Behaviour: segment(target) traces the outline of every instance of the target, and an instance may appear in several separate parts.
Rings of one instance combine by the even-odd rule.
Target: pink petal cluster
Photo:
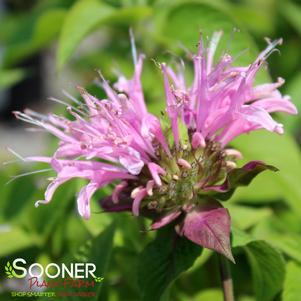
[[[201,39],[197,54],[193,57],[194,73],[194,80],[191,86],[186,85],[183,73],[178,74],[163,64],[162,69],[164,74],[167,103],[167,111],[171,120],[174,137],[176,144],[178,140],[177,117],[181,116],[187,128],[194,131],[192,143],[194,147],[204,144],[204,139],[213,139],[220,142],[224,146],[239,135],[260,129],[265,129],[279,134],[283,134],[283,125],[277,122],[269,114],[278,111],[296,115],[298,111],[288,96],[282,96],[278,89],[285,81],[280,77],[276,83],[264,84],[254,86],[255,76],[269,55],[277,45],[282,43],[281,39],[270,42],[267,48],[261,52],[253,63],[245,67],[236,67],[232,65],[234,59],[228,54],[223,54],[217,63],[213,64],[214,53],[223,32],[215,32],[206,50]],[[172,85],[168,82],[170,78]]]
[[[165,166],[161,163],[162,151],[167,158],[172,158],[177,151],[183,147],[178,124],[183,123],[190,135],[190,148],[194,150],[205,148],[209,141],[217,141],[223,148],[238,135],[262,128],[282,135],[284,127],[273,119],[269,113],[280,111],[292,114],[298,113],[295,106],[291,103],[288,96],[282,96],[278,89],[284,82],[281,78],[275,83],[254,86],[255,76],[269,54],[280,41],[272,42],[256,59],[254,63],[244,67],[233,67],[233,58],[228,54],[223,54],[218,61],[214,64],[214,54],[222,32],[215,32],[207,49],[200,40],[197,54],[193,56],[194,80],[190,86],[185,81],[184,74],[175,72],[165,64],[161,64],[166,98],[166,112],[170,120],[170,126],[174,141],[170,144],[165,131],[162,127],[158,118],[147,111],[140,78],[144,56],[140,55],[136,63],[133,77],[129,80],[121,76],[113,88],[103,79],[102,86],[107,95],[106,99],[99,100],[80,87],[78,89],[85,102],[80,109],[69,106],[68,111],[73,116],[72,120],[52,114],[39,118],[39,114],[28,111],[24,113],[16,112],[17,117],[30,123],[40,126],[59,138],[59,145],[52,157],[28,157],[27,161],[36,161],[49,163],[57,175],[47,188],[44,199],[35,204],[49,203],[55,191],[61,184],[75,177],[84,178],[89,182],[80,191],[77,199],[78,211],[85,218],[90,218],[90,200],[94,192],[109,183],[117,183],[106,210],[111,211],[127,210],[130,206],[134,215],[139,215],[141,203],[145,198],[153,195],[153,189],[161,187],[167,172]],[[178,218],[185,211],[186,217],[177,229],[178,233],[199,244],[225,254],[228,258],[233,259],[229,248],[230,218],[226,209],[216,206],[205,208],[184,206],[160,216],[152,225],[152,229],[157,229]],[[178,158],[177,163],[179,168],[189,170],[192,164],[183,158]],[[229,156],[240,157],[240,153],[235,150],[225,150]],[[125,190],[130,198],[130,205],[123,203]],[[148,181],[140,182],[141,176],[148,177]],[[175,174],[172,179],[178,180]]]

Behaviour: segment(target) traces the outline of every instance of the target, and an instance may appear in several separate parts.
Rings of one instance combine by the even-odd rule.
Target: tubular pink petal
[[[119,184],[117,185],[116,186],[112,194],[112,200],[114,204],[117,204],[119,201],[119,195],[122,190],[126,187],[128,186],[127,182],[124,181]]]
[[[35,207],[37,207],[41,204],[48,204],[51,200],[53,196],[53,195],[57,188],[65,182],[69,180],[69,178],[62,179],[58,178],[57,177],[54,181],[49,184],[45,192],[45,198],[44,200],[40,200],[35,203]]]
[[[196,148],[200,147],[204,148],[206,145],[205,139],[204,139],[203,135],[199,132],[195,132],[192,137],[192,141],[191,144],[193,149],[198,149]]]
[[[81,216],[86,219],[89,219],[90,217],[90,200],[95,191],[98,189],[98,185],[99,184],[91,182],[93,183],[90,183],[86,186],[81,189],[78,197],[77,200],[78,211]]]
[[[272,92],[284,84],[285,80],[283,78],[279,77],[276,83],[271,83],[259,85],[254,87],[252,93],[252,98],[256,99],[265,97],[269,97]]]
[[[259,100],[252,103],[252,106],[260,107],[269,113],[276,112],[284,112],[290,114],[295,115],[299,112],[298,111],[295,105],[291,102],[289,98],[283,97],[282,99],[278,99],[268,98]]]
[[[162,184],[162,182],[159,176],[159,174],[165,175],[164,174],[166,173],[164,169],[163,169],[158,165],[154,163],[150,162],[152,163],[148,163],[148,167],[151,174],[155,182],[158,186],[161,186]]]
[[[154,180],[149,180],[146,185],[146,190],[148,195],[151,196],[153,195],[153,188],[155,183]]]
[[[282,129],[283,125],[274,121],[270,115],[263,109],[259,107],[253,106],[246,106],[241,109],[241,112],[244,118],[248,121],[255,125],[259,126],[268,130],[269,131],[274,131],[278,133],[282,133],[280,129]]]
[[[145,188],[142,188],[135,196],[132,207],[132,211],[134,216],[138,216],[139,214],[139,209],[141,202],[143,199],[147,194],[147,192]]]
[[[178,217],[180,216],[182,212],[180,211],[176,211],[168,214],[155,221],[151,226],[152,231],[153,230],[156,230],[165,226],[173,221]]]
[[[144,166],[144,162],[139,158],[139,156],[128,155],[126,156],[120,156],[119,162],[128,170],[128,172],[134,175],[138,175],[143,167]]]

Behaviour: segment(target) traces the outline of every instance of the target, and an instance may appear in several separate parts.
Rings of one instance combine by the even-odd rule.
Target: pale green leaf
[[[192,1],[185,1],[187,2],[172,6],[165,18],[165,23],[163,23],[163,32],[164,36],[171,40],[170,44],[173,45],[173,50],[178,49],[180,44],[195,52],[197,48],[196,46],[199,38],[199,32],[202,32],[204,39],[211,36],[214,31],[223,31],[224,35],[217,50],[216,59],[218,59],[219,55],[226,51],[235,57],[235,64],[248,64],[253,61],[254,61],[258,53],[258,50],[252,38],[243,27],[241,23],[240,25],[231,15],[227,7],[219,5],[213,5],[208,1],[202,1],[198,2]],[[262,70],[258,76],[257,81],[265,81],[269,79],[269,77],[266,71]],[[236,27],[240,31],[233,34],[235,35],[232,37],[233,32]]]
[[[57,59],[57,68],[60,69],[70,57],[83,38],[87,36],[90,32],[103,25],[115,23],[123,23],[130,24],[138,19],[143,18],[149,15],[152,11],[147,7],[136,7],[124,8],[117,10],[110,6],[98,0],[80,0],[71,8],[66,17],[59,40]]]
[[[57,63],[59,68],[63,66],[63,65],[70,56],[85,35],[86,35],[99,23],[107,21],[113,13],[114,9],[108,5],[104,4],[97,0],[80,0],[82,1],[77,1],[68,13],[63,24],[63,25],[59,40],[58,53]]]
[[[262,239],[268,242],[275,247],[291,258],[301,263],[301,238],[299,234],[291,232],[289,228],[289,223],[282,226],[282,229],[276,229],[280,226],[275,223],[280,221],[280,217],[278,216],[273,219],[268,219],[259,223],[254,229],[251,233],[258,239]]]
[[[1,244],[0,253],[0,257],[2,257],[9,256],[15,252],[23,250],[30,247],[36,246],[38,245],[36,239],[31,235],[20,228],[16,226],[13,226],[7,225],[7,230],[6,228],[4,229],[5,226],[3,224],[0,234],[0,246]]]
[[[244,206],[238,205],[234,205],[230,203],[225,203],[224,206],[229,210],[231,218],[232,224],[240,229],[246,229],[256,224],[262,220],[268,217],[272,214],[272,211],[268,208],[255,208]]]
[[[278,173],[267,172],[264,179],[260,174],[256,180],[245,188],[239,188],[240,192],[240,200],[252,200],[252,197],[256,196],[262,196],[262,190],[264,186],[269,190],[275,190],[275,197],[279,200],[284,200],[301,218],[301,208],[300,204],[301,198],[301,188],[300,184],[301,172],[301,156],[297,145],[293,138],[287,133],[283,135],[279,135],[265,131],[260,131],[256,132],[253,132],[248,135],[242,135],[230,144],[241,151],[244,157],[245,161],[258,160],[264,161],[267,164],[271,164],[279,169]],[[268,183],[273,186],[267,187]],[[268,179],[270,180],[268,182],[264,181]]]
[[[223,294],[221,289],[207,289],[209,290],[202,291],[196,295],[191,299],[189,300],[196,301],[220,301],[224,300],[223,298]]]
[[[284,285],[284,288],[282,296],[282,300],[285,301],[296,301],[300,299],[301,293],[301,284],[300,286],[301,280],[301,266],[293,262],[289,262],[286,266],[286,273]]]
[[[26,71],[23,69],[5,69],[7,70],[0,69],[0,91],[6,89],[7,89],[16,84],[25,78],[26,74]]]

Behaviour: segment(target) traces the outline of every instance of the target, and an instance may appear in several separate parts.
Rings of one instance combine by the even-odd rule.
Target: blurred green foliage
[[[4,53],[0,66],[0,90],[5,90],[30,75],[29,71],[18,68],[18,64],[25,59],[54,45],[56,50],[56,63],[58,75],[64,67],[82,76],[82,85],[87,84],[93,77],[95,68],[99,68],[106,77],[113,81],[112,67],[118,66],[123,73],[130,76],[132,68],[128,31],[131,26],[136,36],[137,48],[147,55],[143,76],[145,94],[151,111],[157,114],[164,108],[164,101],[161,75],[153,61],[176,60],[188,50],[195,50],[199,30],[206,36],[217,30],[223,30],[225,34],[219,51],[225,48],[237,57],[236,64],[248,64],[265,45],[263,37],[277,38],[282,36],[285,42],[280,48],[280,54],[273,54],[269,59],[270,74],[264,69],[258,78],[258,82],[283,76],[288,80],[282,92],[291,95],[294,103],[300,110],[301,78],[301,6],[294,0],[215,0],[211,1],[167,0],[41,0],[32,2],[32,6],[22,12],[3,14],[1,20],[0,42],[4,48]],[[87,222],[77,216],[74,199],[79,189],[80,181],[74,180],[60,188],[49,205],[34,208],[34,201],[43,198],[44,185],[40,181],[48,176],[37,174],[16,180],[7,186],[8,177],[33,169],[16,163],[0,169],[0,266],[2,281],[0,287],[4,287],[4,266],[7,261],[19,257],[25,257],[31,262],[66,262],[74,260],[95,262],[104,280],[98,288],[96,300],[122,301],[143,300],[172,300],[222,301],[216,257],[205,250],[188,271],[180,273],[192,265],[194,258],[186,258],[187,253],[180,251],[171,252],[161,241],[160,247],[149,244],[140,257],[139,254],[155,235],[145,232],[147,221],[134,218],[129,214],[103,214],[96,200],[110,193],[110,187],[98,192],[92,203],[92,218]],[[255,179],[251,186],[239,189],[226,205],[231,213],[233,223],[232,244],[237,265],[232,265],[236,296],[238,301],[270,301],[274,300],[295,301],[300,300],[301,264],[301,188],[300,123],[300,117],[281,116],[277,116],[286,126],[285,136],[259,132],[238,138],[232,145],[244,153],[245,161],[259,159],[278,167],[280,171],[276,174],[267,172]],[[102,38],[97,40],[83,52],[78,52],[79,45],[94,32],[99,32]],[[183,244],[183,248],[196,256],[199,251]],[[9,299],[9,290],[0,294],[1,301]],[[167,276],[160,269],[166,265],[171,269]],[[10,2],[18,7],[25,3],[15,0]],[[102,93],[90,87],[91,91],[98,95]],[[41,165],[33,168],[45,168]]]

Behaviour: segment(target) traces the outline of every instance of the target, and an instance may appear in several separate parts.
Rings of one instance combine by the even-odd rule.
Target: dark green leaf
[[[138,273],[139,281],[139,285],[141,293],[141,300],[146,301],[159,301],[161,296],[165,291],[180,274],[192,266],[195,260],[201,253],[202,248],[183,237],[178,236],[172,226],[170,228],[159,230],[156,239],[148,245],[146,247],[140,255]]]
[[[251,267],[253,280],[253,285],[257,301],[268,301],[273,299],[281,290],[284,278],[284,273],[285,271],[283,258],[279,252],[266,242],[262,240],[257,240],[245,232],[244,232],[234,227],[232,229],[232,247],[235,248],[239,247],[246,252],[247,257]]]
[[[291,24],[299,33],[301,36],[301,10],[300,6],[294,3],[292,2],[294,1],[281,1],[280,12]]]
[[[285,93],[289,95],[291,97],[292,101],[296,106],[299,112],[301,111],[301,104],[300,100],[301,90],[301,72],[292,78],[292,80],[285,85]],[[300,114],[296,116],[289,116],[289,117],[285,115],[281,116],[281,121],[284,125],[286,130],[291,132],[292,133],[298,131],[301,119]]]
[[[281,255],[274,249],[270,245],[263,241],[255,241],[250,243],[244,248],[246,252],[252,271],[254,291],[255,291],[257,301],[270,301],[281,291],[284,279],[284,275],[285,271],[284,261]]]
[[[101,281],[97,282],[90,276],[86,281],[95,281],[94,287],[90,286],[86,287],[85,286],[79,287],[67,287],[68,291],[74,293],[74,296],[62,297],[63,300],[68,300],[77,301],[83,299],[77,293],[91,292],[96,293],[96,297],[91,300],[101,300],[100,294],[104,283],[105,282],[110,280],[107,277],[107,272],[109,265],[112,252],[114,236],[115,232],[115,226],[116,225],[112,224],[94,238],[91,240],[86,241],[76,253],[75,255],[70,255],[65,258],[63,262],[66,264],[70,262],[84,262],[94,263],[96,267],[95,275],[96,277],[105,278]],[[61,291],[61,287],[58,287],[53,290]],[[46,301],[47,297],[41,299]]]

